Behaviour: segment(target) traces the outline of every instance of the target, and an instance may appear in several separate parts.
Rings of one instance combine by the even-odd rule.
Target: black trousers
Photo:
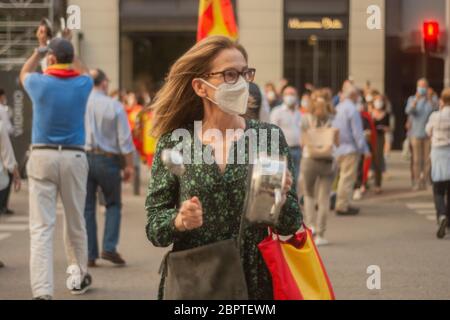
[[[375,177],[375,186],[377,187],[381,187],[382,183],[384,160],[385,135],[384,133],[378,133],[377,136],[376,148],[373,160],[374,169]]]
[[[440,216],[447,216],[450,222],[450,181],[444,181],[440,182],[433,182],[433,190],[434,200],[438,218],[438,222]]]
[[[7,187],[3,190],[0,191],[0,211],[6,210],[8,207],[9,198],[12,184],[13,180],[13,175],[10,173],[8,173],[9,177],[9,183]]]

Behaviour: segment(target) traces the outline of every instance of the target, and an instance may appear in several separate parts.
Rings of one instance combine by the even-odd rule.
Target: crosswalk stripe
[[[426,216],[426,219],[432,221],[436,221],[437,219],[435,215],[431,216]]]
[[[436,213],[436,211],[434,210],[416,210],[417,213],[421,215],[432,215]]]
[[[6,239],[11,236],[11,233],[0,233],[0,241]]]
[[[0,231],[23,231],[28,230],[28,225],[26,224],[0,224]]]
[[[430,209],[434,208],[434,204],[429,202],[425,202],[427,203],[413,203],[407,204],[407,207],[411,209]]]

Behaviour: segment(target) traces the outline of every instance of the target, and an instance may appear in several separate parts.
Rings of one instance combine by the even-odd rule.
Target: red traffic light
[[[434,21],[425,21],[423,24],[423,35],[425,40],[430,40],[437,39],[439,35],[439,26],[438,22]]]
[[[425,21],[423,24],[423,34],[424,48],[426,52],[436,52],[438,48],[439,29],[439,25],[438,22],[434,21]]]

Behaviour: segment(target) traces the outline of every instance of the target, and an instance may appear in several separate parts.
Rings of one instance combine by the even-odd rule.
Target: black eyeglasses
[[[235,84],[239,80],[239,76],[241,76],[248,82],[252,82],[254,79],[256,71],[257,70],[253,68],[249,68],[241,72],[235,69],[228,69],[223,71],[210,73],[203,76],[206,78],[217,75],[221,75],[223,78],[225,83],[230,84]]]

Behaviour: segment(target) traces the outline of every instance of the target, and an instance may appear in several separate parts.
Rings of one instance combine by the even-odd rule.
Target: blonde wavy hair
[[[321,88],[323,89],[318,89],[313,91],[311,95],[311,100],[309,112],[314,115],[319,115],[320,118],[325,118],[335,114],[335,110],[332,104],[332,97],[330,93],[330,90],[326,88]]]
[[[222,36],[211,36],[197,43],[179,58],[172,66],[165,80],[165,83],[156,95],[154,102],[150,107],[154,112],[153,124],[151,134],[157,138],[178,128],[184,127],[190,123],[203,118],[203,108],[202,99],[195,92],[192,86],[192,79],[202,77],[211,71],[211,64],[220,52],[226,49],[237,49],[242,53],[246,61],[248,61],[248,56],[246,51],[241,45],[226,37]]]

